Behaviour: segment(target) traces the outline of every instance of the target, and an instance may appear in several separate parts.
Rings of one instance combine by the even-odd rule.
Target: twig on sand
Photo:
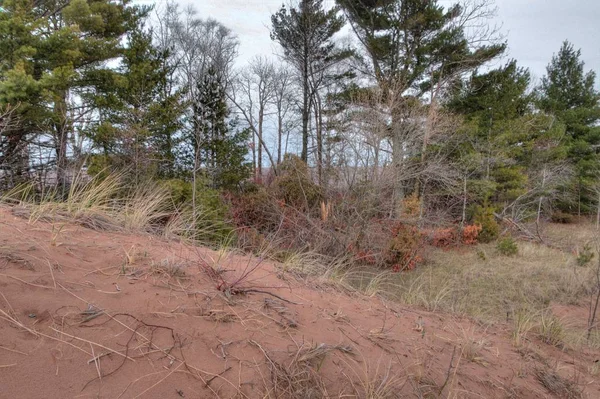
[[[12,352],[20,354],[27,356],[29,355],[27,353],[12,349],[1,346],[0,345],[0,349],[2,349]]]
[[[185,363],[182,362],[172,370],[164,377],[148,388],[133,398],[134,399],[138,398],[155,387],[161,383],[170,376]]]
[[[100,369],[99,360],[100,356],[96,356],[94,352],[93,346],[90,342],[90,347],[92,352],[93,358],[94,363],[98,374],[98,377],[101,381],[102,377]],[[88,363],[89,365],[89,362]]]
[[[68,293],[70,294],[81,301],[89,305],[93,305],[92,303],[76,295],[61,284],[59,282],[58,285],[59,286]]]
[[[78,346],[68,341],[64,340],[33,330],[29,328],[0,309],[0,319],[3,319],[25,330],[33,335],[37,337],[41,336],[49,339],[63,343],[81,351],[88,355],[92,355],[90,353]]]
[[[28,282],[13,276],[5,274],[0,274],[0,276],[10,278],[18,281],[25,284],[36,287],[46,289],[54,289],[53,287],[36,284]]]
[[[8,300],[1,291],[0,294],[4,300],[8,307],[13,318],[20,322],[16,313],[14,309]]]
[[[222,376],[223,374],[232,369],[232,367],[230,366],[223,371],[222,372],[215,375],[207,380],[205,384],[205,387],[208,387],[211,382],[215,379]]]
[[[442,394],[450,379],[450,375],[454,366],[455,370],[458,365],[453,365],[453,363],[456,351],[456,346],[454,346],[449,366],[447,372],[446,378],[443,384],[439,389],[438,393],[439,393],[440,396]]]
[[[90,359],[89,359],[87,363],[90,364],[95,361],[100,359],[101,358],[110,354],[110,352],[103,352],[98,355]]]
[[[141,380],[155,375],[164,373],[166,371],[162,370],[160,371],[151,373],[140,377],[135,380],[131,381],[119,395],[116,399],[120,399],[125,393],[129,388],[131,386]]]
[[[301,303],[294,302],[281,297],[281,296],[275,294],[270,292],[256,289],[248,288],[250,289],[240,289],[235,292],[242,293],[252,293],[250,292],[256,293],[260,293],[272,296],[285,302],[288,303],[296,305],[301,305]]]
[[[122,353],[118,351],[102,345],[98,343],[93,342],[83,338],[78,337],[56,329],[52,327],[50,327],[50,329],[60,334],[76,340],[90,344],[92,344],[116,354],[122,357],[127,360],[129,360],[136,363],[135,359],[132,358],[127,355]]]
[[[46,259],[50,272],[54,285],[54,289],[57,289],[57,285],[53,271],[52,265],[48,259]]]

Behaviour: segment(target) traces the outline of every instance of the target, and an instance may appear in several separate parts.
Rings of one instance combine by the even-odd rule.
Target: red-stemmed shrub
[[[478,224],[468,225],[463,228],[462,235],[462,243],[466,245],[473,245],[477,244],[479,235],[482,230],[482,226]]]
[[[423,260],[422,254],[423,242],[424,242],[423,235],[416,227],[398,223],[392,230],[392,238],[390,241],[384,257],[387,264],[391,266],[394,271],[399,271],[412,270],[416,268],[417,264]]]

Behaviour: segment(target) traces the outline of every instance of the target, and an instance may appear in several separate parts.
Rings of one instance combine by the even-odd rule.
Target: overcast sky
[[[497,23],[502,24],[502,31],[507,37],[509,48],[508,57],[516,58],[521,66],[529,67],[535,80],[544,75],[546,66],[554,53],[558,51],[563,40],[567,39],[582,50],[582,56],[588,70],[592,69],[600,74],[600,0],[496,0],[498,11]],[[242,64],[256,54],[272,55],[276,48],[272,43],[269,36],[270,15],[281,6],[283,0],[178,0],[181,5],[193,4],[202,18],[213,17],[234,31],[239,37],[241,44],[239,62]],[[326,5],[332,5],[335,0],[324,0]]]

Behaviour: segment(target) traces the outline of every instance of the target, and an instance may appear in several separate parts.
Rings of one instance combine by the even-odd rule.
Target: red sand
[[[236,398],[293,397],[289,387],[272,372],[276,369],[310,388],[320,377],[326,397],[364,398],[397,397],[533,398],[564,397],[567,393],[552,393],[536,379],[536,371],[555,372],[573,383],[585,398],[600,397],[598,380],[590,372],[599,355],[594,352],[563,351],[533,340],[518,348],[513,346],[507,326],[482,327],[468,320],[445,314],[431,313],[345,292],[326,284],[302,281],[281,272],[273,265],[240,255],[222,257],[210,250],[193,248],[151,236],[96,231],[75,225],[65,225],[44,223],[28,224],[26,220],[13,215],[10,209],[0,209],[0,398]],[[232,282],[248,267],[259,265],[240,287],[264,291],[224,295],[202,267],[203,262],[220,262],[223,279]],[[322,397],[308,391],[296,392],[296,397]],[[172,277],[164,271],[175,264],[175,274],[186,276]],[[310,372],[295,377],[291,367]],[[268,293],[295,303],[290,304]]]

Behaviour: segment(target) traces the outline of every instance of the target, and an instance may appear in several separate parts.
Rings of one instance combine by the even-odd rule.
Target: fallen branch
[[[215,379],[222,376],[223,374],[232,369],[232,367],[230,366],[223,371],[222,372],[215,375],[206,381],[205,386],[206,387],[208,387],[211,382]]]

